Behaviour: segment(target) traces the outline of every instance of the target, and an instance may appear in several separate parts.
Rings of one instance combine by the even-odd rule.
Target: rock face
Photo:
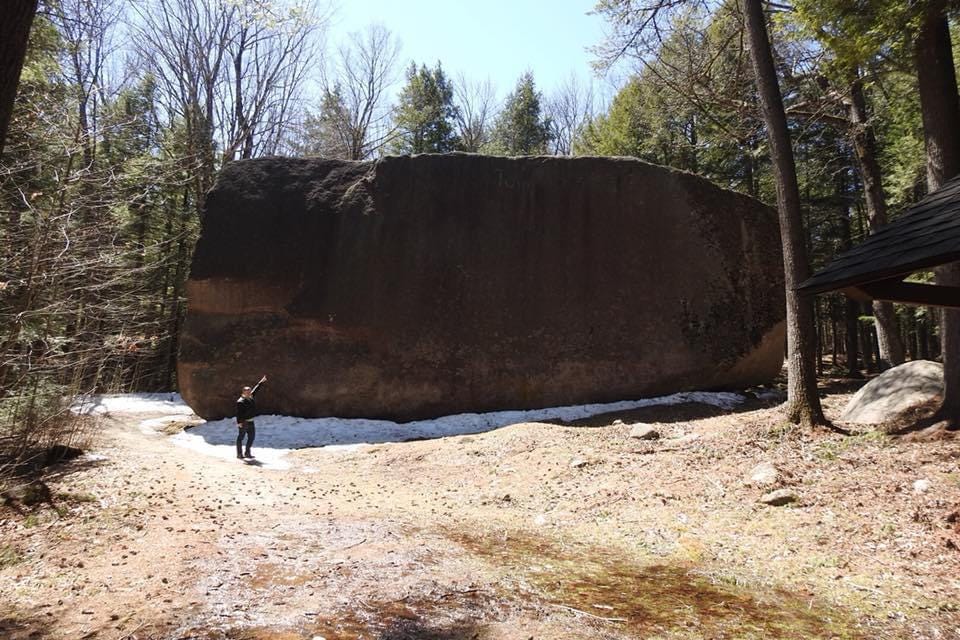
[[[624,158],[506,158],[453,154],[388,158],[372,163],[308,159],[264,159],[229,163],[210,194],[188,285],[189,307],[182,335],[178,374],[180,392],[194,410],[205,419],[232,415],[239,388],[268,373],[269,381],[258,395],[259,412],[309,416],[374,417],[407,420],[447,414],[612,401],[696,389],[740,388],[769,381],[782,367],[784,338],[782,266],[776,213],[770,207],[687,174]]]
[[[899,365],[884,372],[863,386],[849,401],[841,417],[842,421],[861,424],[879,424],[891,419],[906,410],[942,395],[943,391],[943,364],[924,360],[916,360]]]

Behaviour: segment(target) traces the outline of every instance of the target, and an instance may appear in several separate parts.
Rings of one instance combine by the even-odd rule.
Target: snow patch
[[[283,459],[291,450],[314,447],[325,447],[328,452],[354,451],[365,445],[447,437],[480,433],[517,423],[553,420],[572,421],[606,413],[626,411],[649,406],[662,406],[693,402],[706,404],[729,410],[745,401],[745,395],[729,392],[685,392],[661,397],[610,403],[558,407],[535,410],[461,414],[405,423],[382,420],[332,418],[304,418],[270,415],[256,417],[256,435],[253,447],[258,466],[276,469],[287,469],[290,465]],[[172,436],[173,443],[207,455],[227,459],[235,459],[236,421],[229,418],[205,423]]]
[[[137,393],[133,394],[119,394],[79,397],[71,407],[71,411],[76,414],[93,415],[103,415],[113,413],[144,414],[168,414],[193,415],[192,409],[186,405],[179,393]]]

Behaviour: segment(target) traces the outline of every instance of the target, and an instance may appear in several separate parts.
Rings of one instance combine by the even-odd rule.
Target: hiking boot
[[[236,457],[239,459],[243,459],[244,455],[243,457],[239,452]]]
[[[243,457],[246,458],[254,458],[254,457],[251,452],[250,453],[249,451],[245,453]]]

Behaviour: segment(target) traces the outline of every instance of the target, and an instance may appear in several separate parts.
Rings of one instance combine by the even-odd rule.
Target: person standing
[[[262,384],[268,380],[265,374],[254,387],[244,386],[237,401],[237,413],[236,417],[238,429],[238,434],[236,442],[237,458],[253,458],[251,449],[255,436],[255,424],[253,419],[256,415],[256,409],[255,394]],[[242,443],[246,435],[246,445],[245,450],[242,454]]]

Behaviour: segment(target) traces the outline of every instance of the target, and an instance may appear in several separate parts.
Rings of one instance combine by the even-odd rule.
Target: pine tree
[[[432,71],[422,64],[419,68],[412,63],[407,72],[407,82],[400,94],[395,117],[395,123],[398,132],[392,149],[398,153],[443,153],[452,151],[458,147],[458,141],[454,127],[458,112],[453,102],[454,91],[451,81],[446,77],[439,62]]]
[[[491,153],[513,156],[547,154],[547,146],[551,139],[551,123],[542,113],[542,95],[536,89],[532,73],[526,72],[520,78],[514,91],[507,98],[504,106],[495,124],[487,151]]]
[[[300,155],[317,155],[325,157],[341,159],[356,159],[351,156],[349,122],[340,85],[335,85],[324,90],[319,110],[315,113],[309,113],[305,118],[299,141],[295,146],[295,152]]]

